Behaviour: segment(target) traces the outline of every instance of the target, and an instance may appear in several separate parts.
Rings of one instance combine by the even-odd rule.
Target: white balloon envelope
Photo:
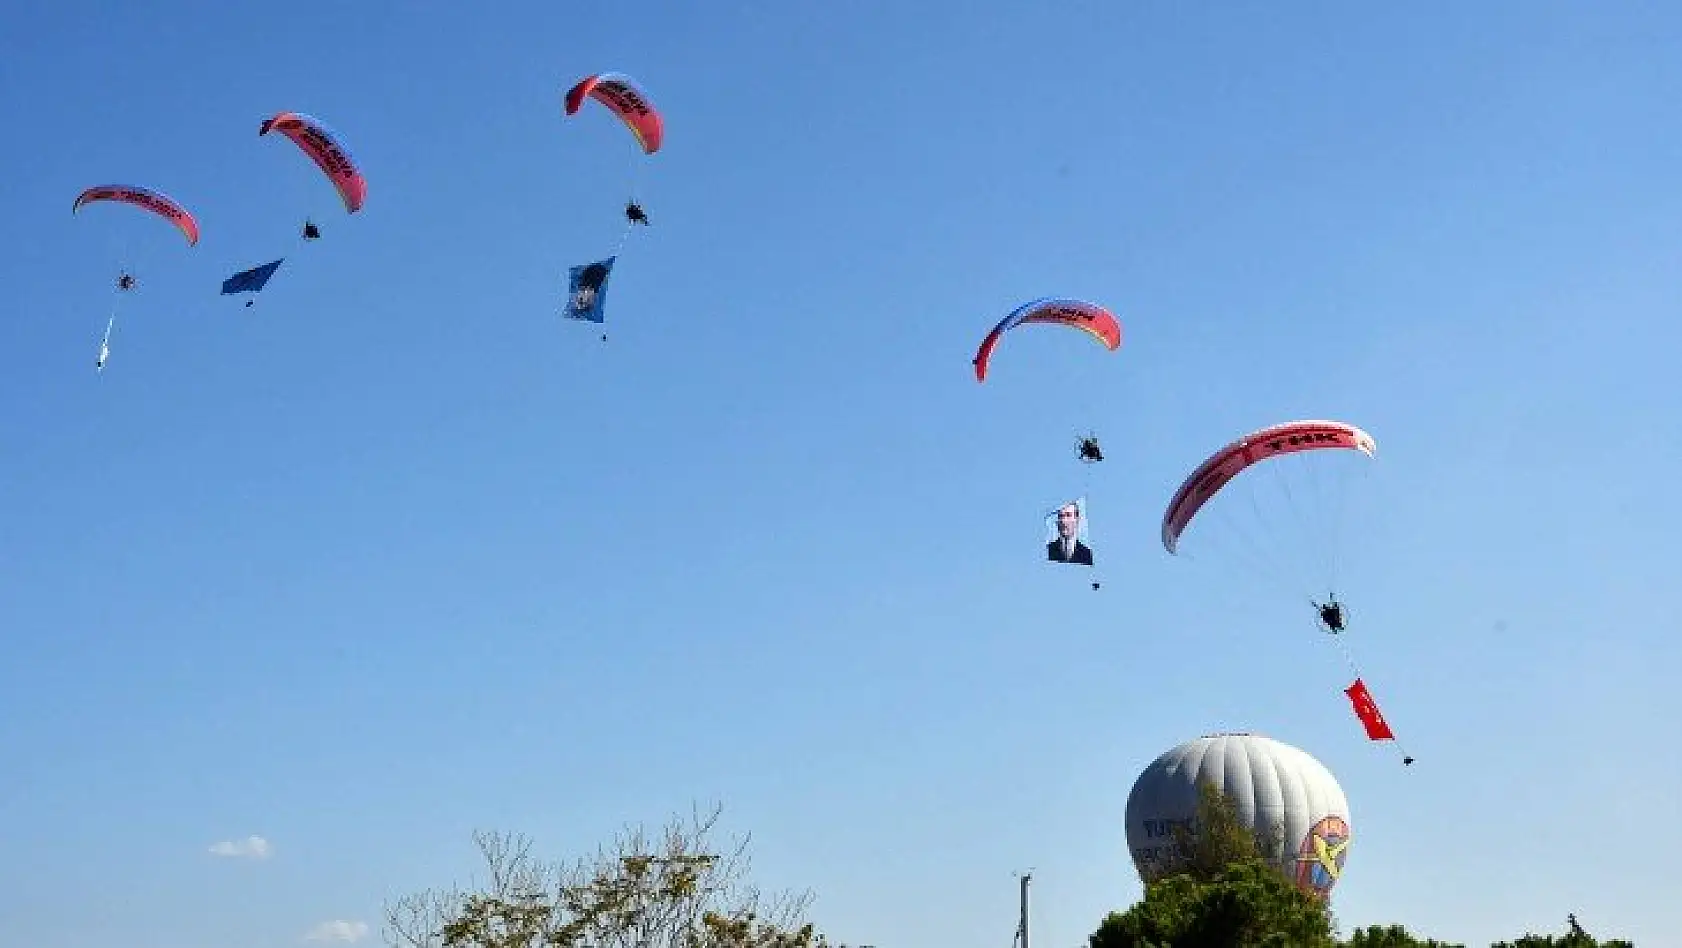
[[[1233,801],[1241,821],[1271,842],[1262,855],[1306,892],[1326,899],[1342,873],[1352,838],[1349,807],[1343,791],[1327,768],[1302,750],[1259,734],[1235,733],[1201,737],[1168,750],[1149,765],[1136,780],[1126,803],[1126,837],[1135,867],[1146,882],[1158,875],[1176,850],[1175,826],[1192,828],[1199,801],[1198,783],[1208,781]]]

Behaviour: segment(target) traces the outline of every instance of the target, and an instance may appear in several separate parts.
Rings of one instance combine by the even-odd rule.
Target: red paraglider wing
[[[196,245],[200,237],[199,227],[193,215],[177,202],[162,193],[145,188],[123,185],[107,185],[88,188],[77,197],[73,206],[73,213],[78,212],[86,204],[103,201],[113,201],[133,205],[157,214],[172,222],[186,238],[190,247]]]
[[[1067,326],[1085,331],[1111,351],[1118,349],[1121,343],[1122,331],[1118,320],[1110,311],[1094,303],[1074,299],[1042,298],[1022,305],[1004,318],[984,338],[973,361],[977,382],[984,382],[992,353],[1005,333],[1019,325],[1027,323],[1049,323]]]
[[[654,154],[661,147],[663,136],[663,119],[646,94],[630,76],[619,73],[604,73],[587,77],[571,88],[565,96],[565,113],[570,116],[578,113],[586,97],[595,99],[617,115],[631,130],[646,154]]]
[[[272,131],[279,131],[292,141],[326,174],[341,197],[348,212],[355,213],[364,205],[367,188],[366,179],[339,138],[320,121],[306,114],[293,112],[282,112],[264,121],[258,135],[263,136]]]
[[[1162,543],[1170,553],[1176,553],[1180,535],[1202,506],[1227,483],[1248,467],[1267,459],[1303,451],[1326,449],[1358,450],[1370,457],[1375,456],[1376,444],[1369,434],[1354,426],[1334,421],[1305,420],[1285,423],[1254,432],[1229,444],[1201,464],[1180,486],[1164,514],[1161,530]]]

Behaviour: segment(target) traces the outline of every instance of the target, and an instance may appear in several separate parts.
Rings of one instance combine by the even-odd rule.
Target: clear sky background
[[[1141,893],[1122,835],[1127,789],[1157,753],[1211,730],[1255,729],[1307,750],[1334,771],[1351,801],[1355,841],[1335,906],[1345,926],[1392,922],[1473,945],[1581,920],[1644,946],[1677,944],[1678,612],[1682,206],[1682,8],[1670,3],[1182,3],[256,4],[65,2],[9,6],[0,45],[5,234],[0,263],[0,911],[9,941],[37,948],[293,947],[320,922],[378,922],[383,899],[470,878],[475,826],[528,832],[556,858],[709,799],[725,803],[727,830],[754,833],[758,881],[815,890],[814,921],[848,942],[915,948],[1009,944],[1019,870],[1035,870],[1034,945],[1070,948]],[[1230,437],[1300,416],[1360,423],[1379,443],[1342,544],[1355,654],[1416,765],[1365,739],[1340,692],[1349,676],[1300,601],[1213,562],[1167,556],[1156,536],[1161,510],[1184,474]],[[613,68],[638,76],[667,117],[667,146],[639,169],[653,228],[634,235],[609,283],[608,330],[558,319],[567,267],[606,255],[619,235],[630,135],[598,106],[563,120],[560,95],[580,76]],[[986,329],[1018,302],[1053,293],[1111,305],[1127,333],[1119,353],[1048,326],[1013,333],[978,386],[969,360]],[[256,128],[281,109],[314,113],[343,135],[371,182],[366,209],[351,219],[302,153]],[[160,188],[196,210],[205,232],[198,248],[131,208],[69,209],[81,188],[114,181]],[[1103,585],[1044,561],[1043,514],[1084,491]],[[93,368],[124,234],[142,286],[124,305],[104,375]],[[225,275],[285,254],[288,260],[254,308],[216,294]],[[1073,460],[1073,438],[1092,428],[1109,458],[1090,471]],[[257,834],[267,858],[216,857],[211,845]],[[299,246],[306,213],[325,239]]]

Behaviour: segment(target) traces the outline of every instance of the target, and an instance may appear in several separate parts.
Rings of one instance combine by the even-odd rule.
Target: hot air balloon
[[[1199,802],[1199,782],[1209,781],[1232,801],[1242,823],[1273,842],[1262,855],[1304,891],[1325,900],[1341,876],[1352,837],[1348,803],[1340,786],[1326,767],[1300,749],[1255,733],[1229,733],[1206,736],[1180,744],[1159,756],[1137,778],[1126,803],[1126,838],[1136,869],[1146,882],[1164,873],[1175,850],[1175,827],[1191,827]]]

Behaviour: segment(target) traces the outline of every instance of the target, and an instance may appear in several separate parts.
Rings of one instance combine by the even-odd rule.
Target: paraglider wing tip
[[[972,358],[972,365],[977,382],[984,382],[988,372],[991,353],[997,341],[997,333],[990,333],[978,349],[976,353]]]
[[[365,204],[367,189],[366,179],[359,175],[350,183],[345,186],[343,198],[348,214],[357,214]]]
[[[590,76],[580,81],[568,90],[564,97],[564,106],[565,114],[570,115],[576,114],[582,106],[584,100],[591,88],[597,80],[597,76]]]

